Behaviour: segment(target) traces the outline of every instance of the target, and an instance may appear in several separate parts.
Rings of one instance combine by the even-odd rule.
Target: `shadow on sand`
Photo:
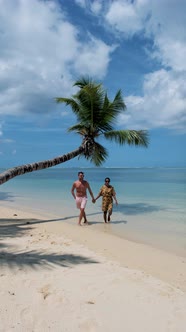
[[[37,219],[19,219],[18,217],[10,219],[1,219],[0,217],[0,236],[1,238],[6,236],[9,237],[13,237],[25,235],[28,231],[32,229],[31,225],[52,222],[63,221],[67,221],[71,219],[78,218],[78,217],[79,216],[75,215],[73,216],[69,216],[61,218],[54,218],[45,220]],[[114,212],[118,212],[121,213],[126,216],[129,215],[134,215],[151,213],[159,211],[164,209],[161,207],[153,205],[142,203],[136,203],[134,204],[119,204],[116,209],[113,213],[113,220],[111,223],[116,224],[127,224],[127,220],[114,220],[115,219]],[[89,221],[89,225],[101,224],[104,222],[100,221]],[[102,212],[95,212],[97,213],[92,213],[88,214],[87,212],[87,217],[88,217],[96,215],[102,215]],[[27,225],[27,227],[21,227],[24,226]]]
[[[10,194],[12,193],[6,192],[0,192],[0,200],[5,201],[13,202],[15,199],[14,200],[15,196],[15,195]]]
[[[22,268],[25,266],[36,269],[40,267],[52,268],[56,265],[69,268],[79,264],[94,264],[99,262],[93,259],[84,256],[78,255],[70,254],[44,253],[40,251],[32,251],[10,252],[6,249],[10,246],[6,243],[0,242],[0,266],[8,266],[11,268],[19,267]],[[61,218],[45,220],[29,219],[15,219],[0,219],[0,240],[6,237],[13,237],[17,238],[21,236],[28,235],[30,230],[32,230],[31,224],[32,225],[39,223],[61,221],[69,218]]]
[[[160,207],[160,206],[143,203],[136,203],[132,204],[119,204],[117,207],[117,212],[119,212],[125,215],[132,215],[143,214],[156,212],[165,210],[165,208]]]
[[[43,266],[50,268],[54,265],[58,265],[64,267],[71,267],[74,265],[83,264],[87,264],[100,263],[97,261],[84,256],[69,254],[61,255],[54,253],[48,253],[46,254],[39,251],[11,252],[6,252],[5,250],[8,246],[0,242],[0,266],[8,266],[12,268],[17,266],[21,267],[28,266],[31,268],[37,268]],[[16,218],[9,219],[1,218],[0,221],[0,237],[1,241],[4,237],[18,237],[26,235],[32,229],[31,225],[51,222],[62,221],[67,221],[74,218],[77,218],[77,214],[76,216],[70,216],[62,218],[56,218],[44,220],[38,219],[19,219],[17,215]],[[136,204],[119,204],[116,211],[121,213],[125,215],[133,215],[149,213],[155,212],[163,209],[157,206],[143,203],[138,203]],[[113,217],[113,224],[125,224],[128,222],[126,220],[122,221],[114,221],[114,215]],[[100,223],[100,224],[104,222],[98,222],[90,221],[89,224],[91,225]],[[102,214],[102,212],[96,212],[98,213],[87,214],[87,216]],[[3,199],[11,199],[11,195],[7,194],[6,198]]]
[[[0,218],[0,238],[5,237],[13,237],[25,235],[28,231],[32,229],[31,225],[52,222],[63,221],[67,221],[71,219],[78,218],[78,217],[79,216],[76,215],[72,216],[66,217],[47,219],[29,219],[31,218],[25,219],[21,219],[17,216],[13,218]],[[87,216],[99,214],[101,213],[93,213]],[[88,224],[92,224],[91,222]]]
[[[9,266],[10,268],[14,268],[18,266],[21,268],[25,267],[25,266],[29,267],[33,269],[37,269],[39,267],[43,267],[50,268],[54,267],[54,265],[71,268],[75,265],[84,264],[98,264],[99,262],[93,259],[83,256],[71,254],[64,254],[62,255],[54,253],[47,253],[47,254],[37,251],[20,252],[16,253],[16,252],[12,253],[1,251],[0,254],[0,266]]]

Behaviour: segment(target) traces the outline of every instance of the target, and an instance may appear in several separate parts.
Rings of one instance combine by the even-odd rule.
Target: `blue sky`
[[[185,27],[186,17],[186,0],[113,0],[13,0],[0,0],[0,162],[0,167],[7,168],[23,164],[52,158],[74,150],[80,145],[81,139],[73,133],[67,133],[67,128],[76,123],[76,119],[69,108],[55,103],[54,98],[71,96],[75,91],[72,84],[82,75],[88,75],[97,81],[102,82],[111,100],[119,88],[121,89],[127,108],[126,112],[118,118],[117,129],[145,129],[149,131],[150,141],[148,149],[133,147],[119,147],[114,144],[103,142],[109,152],[109,157],[103,167],[186,167],[186,128],[185,124],[186,108],[186,31]],[[60,166],[64,167],[91,167],[90,163],[85,160],[76,158]]]

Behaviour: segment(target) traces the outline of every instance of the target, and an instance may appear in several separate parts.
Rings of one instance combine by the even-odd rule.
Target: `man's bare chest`
[[[82,182],[78,181],[77,183],[76,181],[76,187],[77,191],[85,191],[87,188],[87,182],[86,181]]]

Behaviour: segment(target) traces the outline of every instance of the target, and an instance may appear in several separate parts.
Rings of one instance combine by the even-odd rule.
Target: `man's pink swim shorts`
[[[76,205],[78,209],[85,209],[87,201],[87,197],[77,197],[76,195]]]

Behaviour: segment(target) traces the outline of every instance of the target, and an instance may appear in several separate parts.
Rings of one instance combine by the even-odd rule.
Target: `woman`
[[[105,178],[105,184],[102,186],[98,195],[95,199],[95,202],[101,195],[102,197],[102,207],[104,222],[107,223],[107,219],[109,223],[110,222],[110,218],[112,214],[113,202],[113,197],[117,206],[118,204],[116,197],[116,194],[113,186],[110,185],[110,178],[106,177],[108,178]]]

